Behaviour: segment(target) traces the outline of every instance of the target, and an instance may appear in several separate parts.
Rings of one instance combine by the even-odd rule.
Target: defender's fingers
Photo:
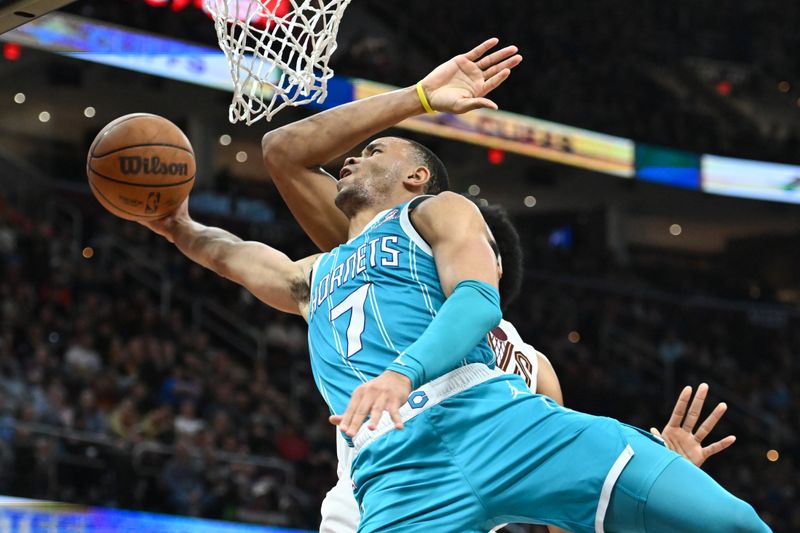
[[[669,427],[680,427],[681,424],[686,413],[689,399],[692,393],[692,387],[686,386],[680,393],[677,401],[667,425]]]
[[[499,39],[495,37],[488,39],[465,54],[463,55],[472,61],[476,61],[482,57],[487,51],[496,46],[499,41]]]
[[[332,425],[339,426],[343,418],[341,415],[331,415],[328,420]]]
[[[705,458],[710,457],[726,449],[732,445],[736,440],[736,436],[730,435],[721,440],[711,444],[702,450]]]
[[[503,48],[487,56],[482,58],[475,64],[484,71],[494,65],[495,65],[512,56],[518,52],[518,48],[512,45]]]
[[[494,65],[487,69],[483,72],[485,81],[491,78],[501,71],[505,69],[511,69],[515,67],[521,63],[523,58],[518,54],[505,60],[498,64]]]
[[[692,432],[700,416],[702,409],[708,390],[708,385],[702,382],[698,387],[694,398],[689,407],[688,413],[684,421],[683,428],[687,431]]]
[[[510,75],[510,69],[504,69],[495,75],[484,82],[483,91],[483,96],[491,92],[504,82]]]
[[[727,410],[727,406],[724,402],[720,402],[714,409],[700,426],[695,434],[695,439],[699,444],[704,440],[717,424]]]

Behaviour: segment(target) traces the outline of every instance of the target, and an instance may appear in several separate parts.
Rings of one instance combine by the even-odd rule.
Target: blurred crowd
[[[163,314],[157,296],[128,277],[121,267],[102,261],[100,248],[92,260],[75,254],[69,227],[52,224],[45,213],[32,214],[3,204],[0,213],[0,494],[313,528],[317,525],[319,500],[335,479],[333,436],[324,405],[313,389],[305,353],[305,332],[301,324],[280,318],[263,323],[271,363],[236,356],[228,347],[188,324],[189,310],[176,304]],[[189,290],[202,286],[205,298],[214,298],[215,292],[228,291],[238,298],[238,291],[182,260],[174,273]],[[153,255],[157,250],[144,227],[106,218],[107,225],[133,249]]]
[[[47,213],[0,206],[0,436],[0,493],[22,496],[311,528],[317,527],[320,500],[335,480],[335,451],[326,409],[311,380],[303,322],[269,310],[236,286],[190,263],[170,245],[140,226],[107,216],[87,217],[83,236],[76,242],[68,225],[52,223]],[[599,274],[564,276],[565,269],[548,270],[548,252],[523,233],[523,243],[541,259],[526,278],[522,297],[507,313],[525,338],[550,357],[561,379],[567,405],[591,413],[613,416],[642,427],[663,426],[682,384],[712,383],[712,401],[726,400],[732,408],[711,439],[734,433],[740,438],[732,448],[709,462],[707,469],[731,491],[752,503],[777,532],[800,529],[796,472],[798,386],[792,379],[800,346],[796,313],[787,307],[764,315],[757,306],[741,310],[689,305],[680,297],[670,298],[633,271],[610,282]],[[195,298],[216,301],[245,322],[260,327],[267,342],[267,356],[259,361],[196,326],[191,303]],[[175,289],[168,307],[109,253],[104,243],[110,235],[125,245],[131,257],[141,257],[169,277]],[[220,224],[248,237],[268,241],[297,257],[312,250],[286,212],[276,207],[280,232]],[[76,253],[74,242],[93,244],[94,255]],[[766,452],[773,448],[780,454],[778,462],[768,462]]]

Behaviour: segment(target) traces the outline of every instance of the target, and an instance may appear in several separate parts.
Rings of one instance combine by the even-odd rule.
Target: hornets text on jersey
[[[423,333],[445,300],[430,247],[415,230],[410,220],[410,208],[418,199],[378,214],[359,235],[322,256],[315,262],[312,273],[308,320],[309,326],[308,340],[312,367],[316,384],[332,413],[343,413],[355,388],[381,374],[397,356]],[[463,359],[461,364],[481,362],[494,366],[494,358],[487,342],[482,342]]]

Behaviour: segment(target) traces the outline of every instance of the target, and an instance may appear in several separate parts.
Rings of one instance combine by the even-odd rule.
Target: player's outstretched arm
[[[384,411],[389,411],[397,429],[404,427],[399,415],[399,407],[406,401],[411,390],[452,370],[473,350],[502,319],[498,289],[498,273],[495,256],[490,244],[490,236],[483,218],[474,203],[457,194],[444,192],[422,203],[412,214],[414,225],[432,249],[442,289],[447,298],[421,336],[403,351],[382,374],[356,388],[344,414],[330,417],[330,421],[351,437],[355,435],[366,417],[370,416],[369,428],[374,430]]]
[[[192,220],[188,214],[188,198],[174,213],[162,219],[140,223],[171,241],[190,259],[222,276],[243,286],[265,303],[279,310],[295,314],[304,314],[308,299],[308,273],[313,257],[294,262],[281,252],[261,243],[245,241],[222,229],[206,226]]]
[[[694,428],[699,418],[708,392],[708,385],[703,383],[699,386],[690,406],[689,401],[692,396],[692,388],[688,385],[681,391],[672,414],[667,424],[660,433],[656,428],[651,428],[651,433],[663,439],[668,448],[680,454],[699,467],[710,457],[724,450],[733,444],[736,440],[735,436],[730,435],[705,447],[701,446],[703,441],[713,429],[727,410],[727,404],[719,403],[695,432]]]
[[[263,138],[262,147],[264,162],[277,188],[295,217],[306,232],[320,249],[327,251],[346,241],[348,237],[348,223],[346,218],[335,206],[336,180],[322,169],[323,165],[347,152],[373,135],[411,117],[425,112],[415,86],[413,86],[337,107],[269,132]],[[459,113],[484,107],[496,109],[497,105],[485,96],[505,81],[513,68],[521,62],[522,58],[513,45],[489,54],[499,40],[493,37],[466,53],[455,57],[439,66],[420,82],[432,108],[440,112]]]

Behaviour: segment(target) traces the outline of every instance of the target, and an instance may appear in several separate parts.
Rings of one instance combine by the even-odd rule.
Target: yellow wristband
[[[434,113],[434,111],[431,107],[428,101],[424,90],[422,86],[422,82],[421,81],[416,84],[416,88],[419,99],[426,113]]]

